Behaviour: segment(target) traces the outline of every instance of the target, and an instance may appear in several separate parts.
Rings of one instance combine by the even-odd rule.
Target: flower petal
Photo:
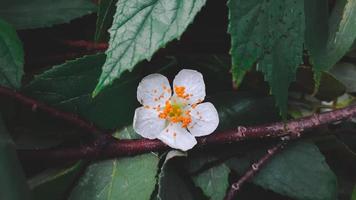
[[[170,123],[167,128],[160,133],[157,138],[159,139],[169,146],[173,148],[183,150],[181,151],[186,151],[192,148],[196,145],[197,142],[194,136],[191,135],[186,129],[181,127],[182,126],[178,123]]]
[[[192,122],[188,125],[188,129],[192,135],[197,137],[211,134],[217,127],[219,123],[219,118],[218,113],[216,109],[213,104],[209,102],[204,102],[206,103],[199,104],[194,108],[192,108],[190,113],[192,118]]]
[[[166,128],[166,120],[158,117],[158,113],[156,110],[143,107],[140,107],[135,110],[135,113],[133,123],[133,127],[136,132],[140,135],[145,138],[154,139]]]
[[[137,91],[137,98],[138,100],[142,105],[155,107],[159,105],[162,106],[164,105],[166,101],[170,98],[172,93],[171,90],[168,79],[164,76],[160,74],[150,74],[142,79],[138,86]]]
[[[206,94],[205,91],[205,84],[203,79],[203,75],[199,72],[195,70],[185,69],[183,69],[176,75],[173,84],[174,90],[178,87],[184,87],[184,93],[189,96],[186,100],[188,104],[193,104],[201,102],[204,100]],[[175,91],[175,95],[177,96],[177,91]]]

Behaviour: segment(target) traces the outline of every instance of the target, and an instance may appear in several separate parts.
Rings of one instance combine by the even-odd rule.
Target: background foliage
[[[356,91],[356,0],[297,0],[234,0],[224,1],[202,0],[104,0],[97,1],[81,0],[34,0],[1,0],[0,5],[0,85],[15,90],[61,110],[72,112],[106,130],[110,131],[119,139],[139,139],[131,125],[134,111],[137,106],[136,89],[139,82],[145,75],[156,72],[164,74],[171,80],[181,68],[193,68],[203,73],[207,89],[207,97],[218,109],[220,120],[218,131],[301,117],[351,105]],[[78,146],[89,142],[93,137],[63,122],[19,105],[2,97],[0,105],[0,199],[18,200],[37,199],[148,199],[223,199],[229,185],[239,177],[276,141],[272,140],[251,141],[201,150],[194,150],[184,153],[177,151],[155,152],[129,157],[101,160],[83,160],[75,162],[53,163],[44,161],[40,163],[30,162],[17,157],[16,150]],[[356,147],[355,124],[353,119],[348,121],[319,128],[301,139],[291,144],[271,161],[238,195],[237,199],[356,199]],[[92,48],[70,45],[72,41],[94,41],[99,43]],[[108,46],[104,55],[99,45]]]

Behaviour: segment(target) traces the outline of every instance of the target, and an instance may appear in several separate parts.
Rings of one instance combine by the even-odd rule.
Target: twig
[[[71,47],[73,47],[85,49],[90,51],[94,50],[99,51],[105,51],[108,47],[108,43],[97,43],[89,41],[81,40],[67,40],[63,41],[63,44],[67,45]]]
[[[240,189],[243,184],[253,178],[260,170],[264,165],[266,165],[269,160],[280,151],[283,149],[286,143],[285,141],[281,141],[283,142],[279,143],[275,146],[267,150],[267,153],[251,166],[251,168],[244,173],[238,181],[233,183],[230,187],[224,199],[227,200],[232,200]]]
[[[298,137],[304,130],[317,127],[321,125],[326,124],[348,118],[356,115],[356,106],[351,106],[349,107],[321,114],[290,121],[285,123],[279,122],[261,126],[247,127],[240,127],[236,130],[232,130],[218,133],[214,133],[208,136],[197,138],[198,142],[196,147],[201,148],[208,146],[212,146],[220,144],[227,144],[249,139],[263,138],[282,137],[290,134],[293,137]],[[134,155],[154,151],[159,151],[169,149],[165,144],[158,140],[141,139],[133,140],[119,140],[109,137],[104,137],[90,145],[72,148],[66,148],[46,150],[28,150],[18,151],[22,158],[41,160],[76,160],[84,158],[94,159]]]
[[[54,117],[66,121],[71,124],[77,126],[85,131],[86,131],[93,134],[100,135],[104,133],[104,131],[103,131],[98,128],[92,123],[86,121],[80,118],[76,115],[72,113],[61,111],[49,106],[45,104],[23,95],[15,91],[5,87],[0,87],[0,96],[10,98],[19,102],[26,106],[30,107],[33,111],[41,111],[45,112]]]
[[[257,126],[247,127],[238,126],[237,129],[211,134],[212,135],[197,138],[198,142],[197,146],[199,148],[221,144],[227,144],[249,139],[281,137],[288,135],[294,137],[302,135],[305,130],[352,117],[356,115],[356,106],[352,105],[345,108],[319,114],[315,114],[311,116],[285,122],[280,122]],[[18,152],[22,157],[27,159],[48,160],[76,160],[84,158],[89,158],[94,159],[108,157],[126,156],[155,151],[170,149],[165,144],[158,140],[141,139],[135,140],[118,140],[107,134],[105,137],[100,137],[91,144],[79,147],[69,148],[30,150],[19,150]],[[92,124],[80,118],[76,115],[71,113],[60,111],[43,103],[41,103],[31,98],[25,96],[13,90],[4,87],[0,87],[0,96],[11,98],[27,106],[31,107],[33,111],[40,110],[49,114],[54,117],[64,120],[84,130],[97,135],[102,135],[104,132]]]

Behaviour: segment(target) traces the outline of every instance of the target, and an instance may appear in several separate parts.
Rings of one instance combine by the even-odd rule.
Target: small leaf
[[[230,171],[228,167],[224,164],[220,164],[220,165],[215,166],[208,169],[200,173],[194,177],[193,178],[195,185],[199,187],[203,190],[204,194],[208,196],[210,200],[220,200],[224,198],[227,189],[229,185],[228,178],[229,173]]]
[[[330,69],[333,66],[346,54],[351,47],[356,37],[356,1],[352,0],[341,0],[335,2],[335,6],[332,12],[331,16],[329,20],[329,26],[328,39],[326,43],[320,50],[316,51],[312,57],[312,59],[317,79],[320,75],[321,71]]]
[[[156,198],[159,200],[191,200],[195,199],[189,187],[185,182],[185,181],[180,175],[171,160],[176,157],[181,156],[185,156],[185,154],[181,154],[177,153],[180,151],[170,151],[167,155],[160,172],[158,182],[158,193]]]
[[[85,173],[81,178],[69,197],[70,200],[114,200],[118,199],[133,200],[139,199],[145,200],[149,200],[151,195],[154,190],[156,182],[156,176],[158,168],[158,164],[159,160],[158,156],[152,153],[145,154],[131,157],[101,161],[91,164],[87,169]],[[125,131],[134,130],[132,129],[122,129]],[[118,134],[121,135],[128,135],[126,134]]]
[[[95,41],[99,41],[103,40],[108,33],[109,32],[107,32],[113,21],[113,17],[115,13],[116,8],[115,5],[117,1],[118,0],[101,0],[99,4],[98,11],[98,15],[97,19],[96,24]]]
[[[66,198],[66,192],[68,192],[73,183],[76,179],[85,165],[80,161],[69,167],[60,169],[49,169],[34,177],[29,180],[28,183],[31,189],[33,199],[43,199],[60,200]]]
[[[332,200],[336,199],[337,191],[337,184],[336,177],[327,164],[324,157],[315,145],[310,143],[303,143],[299,142],[288,147],[277,155],[264,166],[253,180],[254,183],[268,189],[295,199],[308,200]],[[236,170],[240,174],[244,173],[246,169],[250,167],[253,162],[260,157],[260,155],[266,152],[254,152],[240,158],[236,157],[229,160],[227,163],[232,169]]]
[[[336,79],[343,83],[346,87],[346,92],[347,92],[351,93],[356,92],[356,65],[355,65],[351,63],[347,63],[339,62],[341,63],[337,63],[330,71],[330,73],[334,75]]]
[[[0,115],[0,178],[0,186],[1,190],[0,195],[0,199],[9,200],[25,200],[30,199],[28,186],[27,186],[24,173],[22,170],[21,165],[17,157],[16,148],[9,135],[2,120],[2,118]]]
[[[266,1],[254,0],[250,1],[236,0],[228,0],[229,14],[229,26],[228,31],[231,36],[231,48],[230,52],[232,57],[232,72],[234,81],[238,84],[240,84],[246,72],[256,65],[257,70],[264,73],[265,79],[270,83],[271,92],[275,97],[277,106],[279,107],[282,116],[286,117],[287,107],[288,89],[291,82],[295,80],[296,69],[302,62],[302,57],[304,37],[305,22],[304,15],[304,1],[287,0],[283,1],[276,0]]]
[[[106,53],[107,57],[106,61],[103,67],[101,76],[92,96],[95,96],[105,87],[111,84],[116,79],[120,77],[123,72],[127,70],[131,71],[138,62],[147,59],[149,60],[154,53],[156,51],[170,41],[180,37],[189,24],[193,21],[194,17],[205,3],[205,0],[193,0],[189,1],[173,0],[154,0],[142,1],[120,0],[117,4],[117,8],[112,27],[110,29],[110,38],[109,47]]]
[[[9,24],[4,21],[0,19],[0,78],[0,85],[17,89],[21,87],[21,79],[24,73],[23,71],[24,59],[24,54],[21,42],[18,37],[16,31]]]
[[[92,12],[96,11],[96,7],[91,0],[58,0],[54,1],[44,0],[0,0],[0,17],[1,17],[13,25],[17,29],[27,29],[34,28],[47,27],[51,26],[55,24],[59,24],[66,23],[75,18],[92,13]]]

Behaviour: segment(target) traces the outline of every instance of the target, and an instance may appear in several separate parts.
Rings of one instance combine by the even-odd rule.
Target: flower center
[[[185,110],[184,112],[183,106],[174,102],[173,103],[172,105],[170,101],[166,101],[165,106],[162,112],[159,113],[159,117],[163,119],[165,119],[173,123],[177,123],[181,122],[183,128],[186,128],[192,120],[191,119],[190,110]]]

